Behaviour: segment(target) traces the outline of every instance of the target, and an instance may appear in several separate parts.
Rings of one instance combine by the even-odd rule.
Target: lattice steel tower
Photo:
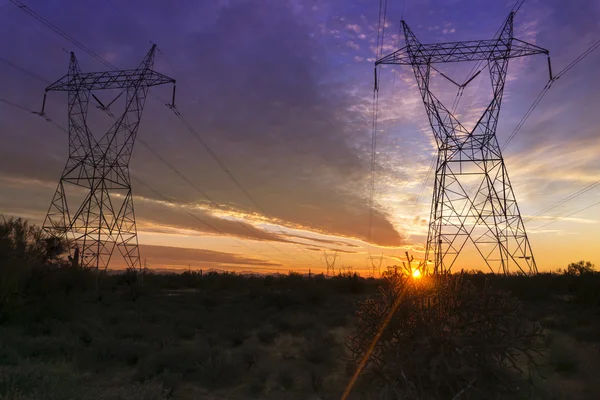
[[[46,88],[42,110],[43,116],[47,91],[62,91],[68,93],[68,116],[69,156],[42,228],[49,234],[70,240],[72,253],[78,254],[80,266],[106,268],[116,245],[129,267],[140,268],[140,260],[130,177],[128,168],[145,101],[150,87],[175,82],[175,80],[152,70],[156,47],[154,44],[143,60],[136,69],[87,73],[81,71],[75,55],[71,53],[68,74]],[[88,112],[90,97],[96,100],[104,110],[108,110],[93,92],[108,89],[116,89],[121,91],[117,98],[125,93],[124,110],[107,132],[99,140],[93,135],[88,125]]]
[[[376,61],[376,65],[385,64],[408,65],[412,66],[438,149],[433,196],[426,249],[425,260],[434,262],[434,274],[450,271],[458,256],[468,242],[472,243],[488,268],[493,272],[507,273],[516,269],[523,273],[537,273],[537,267],[507,172],[496,135],[498,121],[509,59],[539,54],[550,54],[547,50],[513,37],[513,23],[514,13],[511,13],[495,38],[487,40],[426,44],[421,44],[406,23],[402,21],[406,46]],[[493,95],[491,101],[472,130],[468,130],[430,90],[430,77],[434,64],[473,61],[488,64]],[[472,182],[477,177],[476,191],[472,192],[466,185]],[[475,77],[471,75],[466,81],[463,87]]]

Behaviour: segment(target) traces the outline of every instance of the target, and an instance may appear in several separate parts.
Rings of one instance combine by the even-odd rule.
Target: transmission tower
[[[370,272],[372,277],[375,278],[379,276],[380,278],[381,274],[381,266],[383,262],[384,257],[383,254],[379,256],[371,256],[367,257],[367,260],[370,264]]]
[[[326,271],[326,275],[331,276],[335,275],[335,266],[336,260],[340,257],[337,253],[337,251],[331,253],[324,251],[324,258],[326,265],[327,269]]]
[[[436,141],[438,152],[434,187],[425,257],[425,261],[434,261],[434,273],[449,272],[466,244],[470,241],[491,272],[508,273],[516,267],[522,273],[537,273],[537,268],[496,136],[496,132],[509,59],[539,54],[546,54],[550,65],[548,50],[512,37],[514,12],[510,14],[495,39],[486,40],[425,44],[418,40],[406,23],[402,21],[406,46],[376,61],[376,66],[383,64],[410,65],[413,70],[418,86]],[[493,95],[491,101],[472,130],[468,130],[430,90],[430,76],[435,64],[467,62],[487,63],[489,71]],[[474,193],[467,189],[466,185],[475,181],[479,182]],[[466,79],[463,89],[482,70]],[[450,80],[445,74],[439,74]]]
[[[128,168],[144,105],[150,87],[170,83],[175,84],[175,80],[152,70],[156,46],[153,46],[136,69],[86,73],[82,73],[75,55],[71,52],[68,74],[46,88],[41,114],[44,115],[46,96],[49,91],[68,92],[68,110],[69,156],[47,214],[43,227],[50,235],[66,239],[71,243],[70,250],[81,266],[106,269],[116,245],[129,267],[140,268],[140,260],[130,177]],[[98,139],[88,125],[88,109],[90,98],[95,99],[103,110],[111,114],[94,92],[109,89],[120,90],[119,98],[125,92],[124,110],[107,132]]]

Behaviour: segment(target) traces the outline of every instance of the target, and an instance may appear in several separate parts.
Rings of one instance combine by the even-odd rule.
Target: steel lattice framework
[[[466,244],[471,242],[492,272],[507,273],[516,269],[522,273],[537,273],[535,261],[496,136],[496,132],[509,59],[540,54],[549,54],[548,50],[520,40],[513,37],[513,23],[514,13],[511,13],[495,39],[487,40],[426,44],[421,44],[406,23],[402,21],[406,46],[376,61],[376,66],[383,64],[408,65],[412,66],[418,86],[438,148],[438,152],[425,259],[434,263],[434,273],[449,272]],[[493,95],[491,101],[473,128],[469,131],[430,90],[430,77],[433,64],[476,61],[488,64]],[[466,183],[473,182],[475,177],[479,183],[475,192],[468,191]]]
[[[154,44],[143,60],[136,69],[104,72],[83,73],[74,54],[71,52],[68,74],[46,88],[42,110],[43,115],[47,92],[58,91],[68,92],[68,114],[69,156],[42,228],[53,236],[68,239],[71,244],[71,251],[80,256],[79,264],[86,267],[107,268],[115,246],[119,249],[128,266],[140,268],[140,259],[129,169],[129,164],[149,87],[170,83],[175,84],[175,80],[152,70],[156,48]],[[117,89],[125,94],[124,111],[105,134],[98,140],[92,133],[87,122],[90,97],[100,102],[93,91]],[[100,103],[102,109],[112,115],[104,105]]]

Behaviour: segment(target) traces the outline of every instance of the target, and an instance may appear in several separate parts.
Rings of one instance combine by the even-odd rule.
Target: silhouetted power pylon
[[[423,44],[419,41],[404,21],[402,23],[406,46],[376,61],[376,66],[383,64],[411,65],[438,146],[438,153],[425,259],[433,258],[435,274],[450,271],[458,256],[469,241],[492,272],[508,273],[516,268],[522,273],[537,273],[537,268],[530,245],[496,136],[496,132],[509,59],[539,54],[549,55],[548,50],[512,37],[514,12],[510,14],[496,38],[486,40]],[[473,128],[469,131],[430,90],[431,71],[435,64],[463,62],[473,61],[483,64],[489,69],[493,95],[491,101]],[[474,193],[467,189],[466,184],[481,180]],[[481,70],[466,78],[464,85],[457,85],[463,88],[479,74]],[[456,84],[447,76],[440,72],[443,77]]]
[[[383,262],[384,257],[383,254],[379,256],[372,256],[367,257],[367,260],[370,266],[370,274],[373,278],[380,277],[381,275],[381,266]]]
[[[98,268],[107,267],[116,245],[129,267],[140,268],[140,259],[129,169],[129,164],[145,101],[150,87],[170,83],[175,84],[175,80],[152,70],[156,47],[154,44],[143,60],[136,69],[86,73],[81,72],[76,56],[71,52],[68,74],[46,88],[41,114],[44,114],[47,91],[60,91],[68,93],[69,156],[42,228],[51,235],[69,240],[72,245],[71,251],[77,253],[80,259],[78,263],[83,266]],[[93,135],[88,123],[88,109],[90,98],[95,99],[103,110],[108,112],[108,106],[104,106],[94,92],[109,89],[122,91],[117,98],[125,93],[124,110],[107,132],[100,139]]]
[[[336,260],[340,257],[337,253],[337,251],[331,253],[324,251],[324,257],[327,269],[326,271],[326,275],[331,276],[335,275],[335,266]]]

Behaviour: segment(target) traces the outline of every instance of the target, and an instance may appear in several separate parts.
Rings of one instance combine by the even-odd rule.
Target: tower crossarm
[[[403,65],[425,65],[437,63],[490,60],[505,58],[512,58],[540,54],[549,54],[548,50],[515,38],[512,39],[512,42],[506,43],[500,38],[498,39],[473,41],[451,42],[428,44],[410,44],[382,58],[376,62],[376,65],[384,64]]]
[[[81,73],[74,75],[66,75],[46,88],[46,91],[65,91],[86,90],[123,89],[141,84],[147,87],[156,86],[169,83],[175,83],[175,79],[169,77],[152,70],[136,69],[131,70],[109,71],[103,72]]]

